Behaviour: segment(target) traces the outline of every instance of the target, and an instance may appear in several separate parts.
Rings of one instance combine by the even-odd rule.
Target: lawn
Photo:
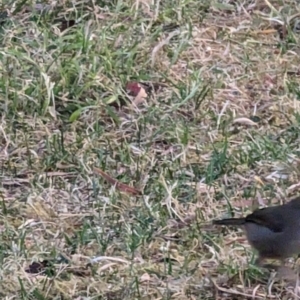
[[[203,299],[295,299],[295,284],[277,278],[275,272],[255,266],[256,253],[249,246],[241,229],[211,226],[211,219],[244,215],[256,208],[285,202],[299,194],[300,183],[300,5],[298,0],[206,0],[132,0],[56,1],[39,4],[24,0],[2,0],[0,16],[0,251],[0,299],[102,299],[110,300],[155,299],[190,300]],[[297,260],[291,259],[287,264],[294,265]]]

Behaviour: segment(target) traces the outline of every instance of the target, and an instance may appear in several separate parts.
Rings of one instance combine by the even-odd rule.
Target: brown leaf
[[[45,269],[51,265],[49,261],[48,260],[44,260],[40,262],[33,262],[33,263],[29,265],[27,269],[25,269],[25,272],[32,274],[43,274],[45,273]]]
[[[126,92],[129,97],[125,99],[121,96],[118,96],[118,99],[107,104],[109,105],[118,108],[120,108],[129,104],[127,99],[129,98],[130,102],[136,106],[145,101],[148,96],[154,92],[158,92],[160,91],[167,86],[166,84],[158,82],[139,82],[131,81],[126,84],[125,89]]]
[[[60,30],[63,31],[70,27],[74,26],[76,23],[76,21],[74,20],[61,20],[61,23]]]
[[[126,85],[126,92],[127,92],[129,96],[135,97],[138,96],[139,93],[142,87],[138,82],[128,82]]]
[[[115,185],[116,188],[121,191],[124,192],[134,195],[141,195],[141,191],[133,187],[131,187],[125,184],[120,182],[117,180],[113,178],[103,171],[101,169],[94,167],[93,169],[94,173],[95,173],[102,176],[105,180],[107,180],[110,184]]]
[[[129,96],[133,97],[132,102],[133,104],[138,105],[143,102],[144,102],[147,97],[148,96],[146,91],[142,84],[141,84],[137,82],[128,82],[126,86],[126,90]]]

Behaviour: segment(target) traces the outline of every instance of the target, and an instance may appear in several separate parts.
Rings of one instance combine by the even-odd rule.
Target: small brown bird
[[[244,218],[233,218],[218,220],[213,220],[213,224],[218,225],[240,225],[244,226],[247,238],[251,246],[258,251],[259,256],[256,262],[261,266],[263,259],[278,259],[283,263],[284,259],[292,256],[297,253],[300,253],[300,196],[283,205],[274,206],[255,210],[253,213],[248,215]]]

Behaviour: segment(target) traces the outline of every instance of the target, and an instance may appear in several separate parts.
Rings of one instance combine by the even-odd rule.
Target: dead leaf
[[[74,20],[66,20],[62,19],[61,21],[60,19],[61,24],[60,29],[62,31],[66,30],[66,29],[71,27],[75,25],[76,23],[76,21]]]
[[[47,260],[44,260],[40,262],[34,262],[27,267],[29,268],[25,269],[26,274],[27,273],[34,274],[45,274],[46,272],[47,267],[48,269],[48,273],[47,275],[54,275],[54,270],[53,266],[51,269],[51,262]]]
[[[133,187],[131,187],[123,183],[122,183],[117,180],[113,178],[103,171],[101,169],[94,167],[93,170],[96,174],[100,175],[111,184],[113,185],[119,190],[123,192],[128,193],[134,195],[141,195],[141,191]]]
[[[259,176],[254,176],[254,180],[262,186],[265,186],[265,184]]]
[[[138,105],[143,102],[144,102],[148,95],[147,95],[146,91],[142,85],[140,83],[136,82],[128,82],[126,86],[126,90],[129,96],[133,97],[132,102],[133,104]]]
[[[143,103],[147,97],[147,94],[144,88],[141,87],[139,92],[137,96],[134,98],[133,103],[133,104],[138,105],[141,103]]]
[[[141,85],[137,82],[128,82],[126,85],[126,91],[129,96],[135,97],[139,94],[141,87]]]
[[[140,278],[140,282],[150,282],[151,281],[151,277],[148,273],[144,273]]]
[[[257,126],[257,123],[256,123],[249,119],[245,117],[240,117],[242,118],[235,118],[237,119],[233,120],[233,124],[238,123],[247,125],[252,126]]]

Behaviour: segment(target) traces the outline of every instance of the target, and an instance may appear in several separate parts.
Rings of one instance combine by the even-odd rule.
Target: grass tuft
[[[26,1],[4,1],[0,13],[0,207],[0,299],[268,299],[290,299],[294,292],[289,283],[276,281],[271,273],[254,266],[255,256],[239,228],[215,228],[210,224],[213,218],[244,215],[261,204],[272,205],[299,193],[299,62],[299,5],[296,0],[274,1],[154,1],[64,1],[33,4]],[[138,92],[145,88],[146,98],[128,95],[127,87],[129,82]]]

